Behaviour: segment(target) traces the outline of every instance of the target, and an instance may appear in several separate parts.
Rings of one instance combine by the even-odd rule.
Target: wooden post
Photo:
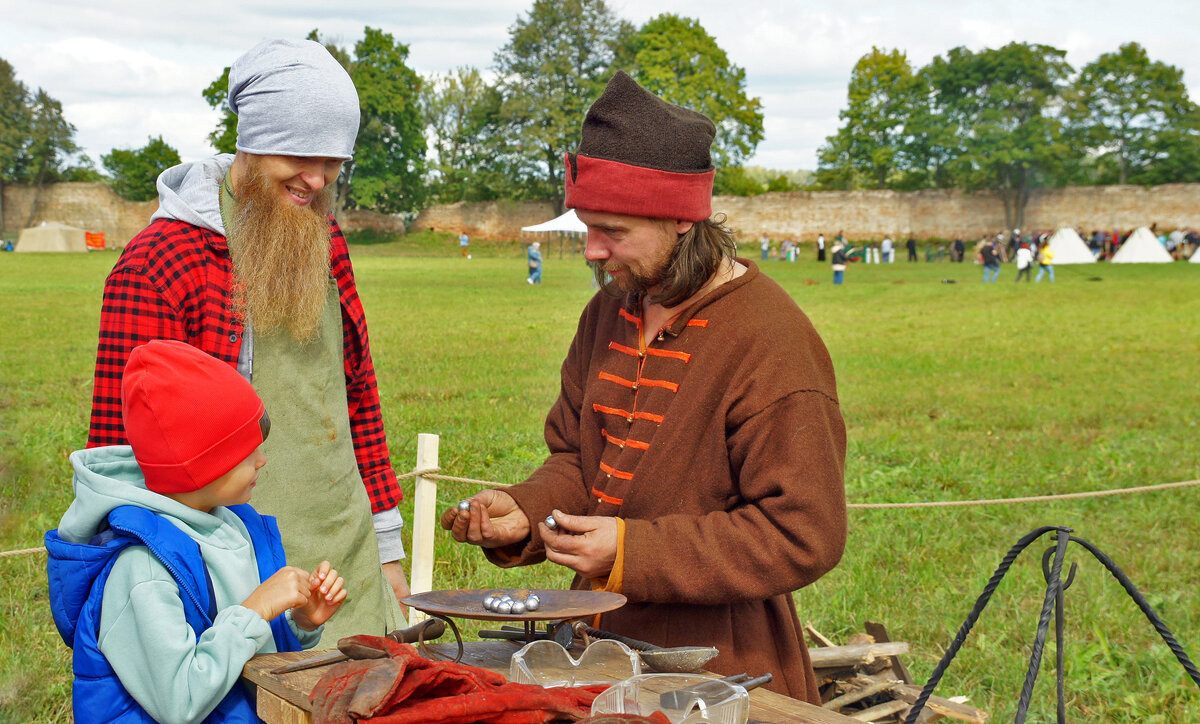
[[[432,591],[432,576],[434,560],[434,543],[437,524],[437,484],[435,480],[419,475],[415,477],[414,494],[412,552],[410,589],[413,594]],[[437,434],[419,433],[418,437],[416,471],[438,467],[438,454],[439,438]],[[427,618],[423,613],[410,608],[409,624],[413,625]]]

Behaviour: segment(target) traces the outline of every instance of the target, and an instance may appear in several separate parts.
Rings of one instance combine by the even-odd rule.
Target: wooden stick
[[[415,479],[414,492],[412,557],[410,589],[413,594],[432,591],[432,575],[434,563],[434,545],[437,523],[437,482],[427,477],[418,475]],[[418,437],[416,470],[428,470],[438,468],[438,456],[439,438],[436,434],[420,433]],[[426,614],[410,608],[408,625],[413,625],[427,618]]]
[[[909,707],[907,703],[897,700],[892,700],[852,714],[846,714],[852,719],[867,722],[873,722],[900,711]]]
[[[909,652],[909,644],[905,642],[888,642],[850,646],[843,646],[812,648],[808,649],[813,668],[831,668],[860,665],[870,663],[879,657],[903,654]]]
[[[834,642],[826,637],[814,628],[811,623],[806,622],[803,627],[804,631],[810,639],[814,642],[817,647],[831,647],[835,646]]]
[[[904,683],[897,680],[885,681],[875,682],[861,689],[855,691],[851,691],[822,704],[822,708],[830,709],[835,711],[847,705],[869,697],[883,691],[887,691],[897,684]]]

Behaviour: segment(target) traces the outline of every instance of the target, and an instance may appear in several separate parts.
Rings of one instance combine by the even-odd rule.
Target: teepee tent
[[[1173,261],[1170,255],[1154,235],[1145,227],[1139,227],[1121,244],[1118,250],[1111,259],[1111,263],[1168,263]]]
[[[86,234],[84,230],[56,222],[43,222],[40,226],[25,229],[20,232],[15,250],[21,252],[87,252]]]
[[[1057,230],[1051,237],[1048,243],[1053,256],[1052,260],[1054,265],[1095,263],[1095,257],[1087,246],[1073,228],[1065,227]]]

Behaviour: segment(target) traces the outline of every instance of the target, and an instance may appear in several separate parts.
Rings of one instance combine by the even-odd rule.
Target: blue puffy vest
[[[166,519],[149,510],[133,506],[119,506],[108,514],[109,529],[86,545],[62,541],[56,529],[46,533],[50,602],[54,621],[64,642],[74,650],[73,714],[76,724],[95,722],[150,722],[154,721],[127,692],[99,648],[98,637],[104,586],[120,551],[131,545],[145,545],[156,559],[170,572],[180,590],[186,619],[198,638],[210,627],[216,614],[212,585],[197,543]],[[258,514],[249,504],[228,506],[245,524],[255,551],[260,583],[287,564],[275,518]],[[244,686],[236,685],[203,722],[259,722],[251,696]],[[270,622],[278,651],[299,651],[302,647],[282,615]]]

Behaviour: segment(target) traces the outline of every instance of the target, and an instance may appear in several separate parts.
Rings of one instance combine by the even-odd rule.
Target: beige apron
[[[340,610],[327,622],[320,647],[333,648],[339,638],[356,634],[382,635],[405,624],[402,612],[380,565],[369,499],[357,466],[350,429],[343,362],[343,331],[337,282],[331,279],[318,339],[301,344],[284,327],[269,334],[255,334],[252,381],[271,419],[271,431],[263,447],[269,462],[260,472],[251,503],[258,511],[277,517],[289,564],[311,571],[325,559],[344,577],[348,596]]]

